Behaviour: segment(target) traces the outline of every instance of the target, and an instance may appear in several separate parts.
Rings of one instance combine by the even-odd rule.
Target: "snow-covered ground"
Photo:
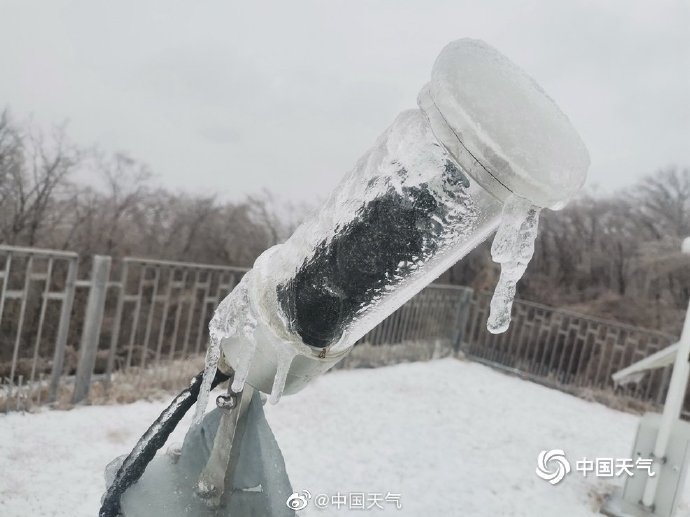
[[[427,516],[595,516],[601,496],[622,480],[603,480],[574,471],[555,487],[535,475],[536,458],[541,449],[564,449],[572,463],[584,457],[629,457],[638,418],[500,373],[475,363],[447,359],[368,370],[340,371],[319,378],[298,395],[284,398],[277,406],[266,406],[268,417],[284,454],[294,490],[307,490],[312,494],[363,493],[366,501],[372,501],[380,494],[400,494],[401,511],[391,502],[382,502],[383,510],[372,508],[367,514]],[[0,516],[95,516],[103,486],[103,468],[112,458],[129,450],[166,402],[141,402],[133,404],[0,416]],[[311,505],[299,515],[317,516],[346,514],[348,508],[318,510]],[[678,515],[690,516],[690,489],[686,493]],[[181,441],[189,419],[174,434],[173,441]]]

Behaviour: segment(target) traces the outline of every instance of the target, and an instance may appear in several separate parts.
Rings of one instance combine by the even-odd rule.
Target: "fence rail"
[[[74,252],[0,246],[0,410],[16,409],[35,403],[54,401],[61,393],[76,403],[86,397],[95,378],[107,389],[115,372],[144,378],[149,370],[192,357],[201,357],[208,338],[207,324],[220,300],[236,286],[247,269],[232,267],[126,257],[114,263],[110,257],[87,257],[84,261]],[[578,394],[605,395],[654,407],[663,403],[670,378],[670,367],[653,371],[636,383],[622,387],[614,386],[611,374],[675,342],[674,336],[598,319],[519,300],[514,302],[512,323],[506,334],[492,335],[486,329],[490,294],[460,286],[430,285],[362,338],[344,365],[376,365],[391,359],[412,360],[435,356],[440,346],[444,354],[462,351],[466,356],[552,387]],[[377,355],[376,362],[356,351]],[[78,273],[91,272],[83,278]]]
[[[78,255],[70,252],[0,246],[0,356],[0,382],[10,386],[34,383],[38,381],[43,384],[44,375],[49,374],[47,401],[55,399],[62,374],[64,356],[75,292]]]
[[[111,257],[94,256],[81,263],[77,253],[54,250],[0,246],[0,408],[4,399],[14,399],[15,407],[32,402],[54,401],[65,388],[72,391],[71,399],[76,402],[86,397],[94,374],[107,385],[114,372],[160,364],[165,361],[199,354],[208,337],[207,323],[215,306],[234,287],[246,270],[241,268],[125,257],[111,269]],[[91,274],[83,279],[77,274],[88,270],[91,264]],[[4,409],[12,408],[12,404],[5,403]]]
[[[134,365],[144,367],[152,361],[156,366],[164,359],[177,359],[200,353],[208,337],[207,324],[216,306],[235,286],[247,270],[242,268],[131,258],[124,258],[120,280],[109,284],[117,291],[116,309],[111,324],[105,329],[110,335],[107,374],[112,373],[116,357],[123,362],[118,367],[130,368]],[[125,357],[117,357],[119,352],[125,352]]]
[[[495,335],[488,332],[485,323],[488,316],[490,293],[475,293],[470,305],[468,318],[464,327],[461,348],[470,358],[513,372],[546,385],[577,394],[603,395],[607,394],[656,407],[663,405],[670,378],[671,366],[654,370],[644,375],[636,382],[617,387],[611,379],[612,374],[676,342],[678,338],[664,333],[599,319],[520,300],[514,302],[510,329],[503,334]],[[683,409],[690,415],[690,403]]]
[[[75,253],[59,251],[0,246],[0,376],[0,408],[15,409],[34,403],[55,400],[59,392],[67,391],[69,401],[78,402],[87,396],[93,380],[97,380],[107,388],[116,372],[145,376],[147,369],[203,354],[208,338],[208,323],[216,306],[236,285],[247,270],[242,268],[127,257],[115,264],[110,257],[94,256],[81,263]],[[429,340],[441,341],[449,351],[457,342],[457,318],[469,301],[471,290],[452,286],[432,286],[420,293],[359,341],[375,346]],[[60,261],[64,271],[60,281],[53,287],[56,265]],[[45,310],[54,300],[63,303],[59,314]],[[43,329],[48,327],[58,329],[51,340]],[[85,278],[77,277],[78,269],[91,272]]]

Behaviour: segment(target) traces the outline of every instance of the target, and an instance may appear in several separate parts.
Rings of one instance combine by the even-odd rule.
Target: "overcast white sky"
[[[163,185],[195,192],[216,192],[232,198],[267,187],[281,195],[304,199],[324,195],[403,109],[414,107],[418,90],[428,79],[432,63],[442,47],[451,40],[466,36],[484,39],[526,69],[560,105],[583,136],[591,155],[590,183],[608,189],[629,185],[635,178],[669,164],[690,165],[690,1],[595,1],[477,1],[370,0],[190,1],[0,0],[0,106],[7,104],[18,118],[32,114],[40,124],[68,122],[68,134],[81,145],[97,144],[106,151],[124,151],[148,163]]]

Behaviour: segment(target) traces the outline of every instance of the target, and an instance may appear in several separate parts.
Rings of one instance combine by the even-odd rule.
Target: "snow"
[[[402,515],[533,516],[538,515],[595,516],[598,498],[621,480],[607,481],[573,471],[556,487],[535,476],[536,459],[542,450],[563,449],[570,460],[599,457],[623,458],[629,456],[639,418],[497,372],[479,364],[450,359],[365,370],[338,371],[316,379],[297,396],[283,398],[279,405],[264,408],[284,454],[294,489],[320,493],[399,493],[403,510],[373,511],[377,514]],[[104,486],[103,469],[115,456],[127,452],[167,403],[143,401],[127,405],[79,408],[69,411],[44,411],[37,414],[11,414],[0,417],[0,515],[5,516],[95,516]],[[343,515],[346,510],[331,508],[319,511],[310,506],[300,516]],[[690,517],[690,490],[686,486],[685,499],[677,515]],[[169,443],[181,441],[191,418],[187,416]]]

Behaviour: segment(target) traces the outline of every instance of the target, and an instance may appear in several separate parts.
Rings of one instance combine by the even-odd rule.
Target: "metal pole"
[[[73,403],[79,402],[85,398],[89,391],[91,376],[95,365],[106,297],[111,261],[111,257],[95,255],[94,259],[91,280],[91,286],[88,298],[80,347],[80,357],[75,380],[75,386],[73,396]]]
[[[75,254],[69,262],[62,303],[59,323],[53,360],[48,400],[53,403],[57,398],[59,385],[63,370],[64,357],[69,331],[71,313],[74,299],[77,270],[77,259]]]
[[[123,261],[121,279],[119,286],[117,302],[115,314],[113,322],[110,347],[106,369],[105,382],[109,389],[112,380],[111,376],[114,368],[115,358],[120,332],[124,301],[126,293],[128,278],[128,263]]]
[[[690,353],[690,303],[686,315],[673,368],[669,386],[653,453],[655,464],[660,465],[664,463],[667,448],[674,424],[679,417],[682,409],[687,387],[689,366],[688,361]],[[651,508],[654,503],[659,477],[658,469],[656,475],[647,479],[642,501],[643,505]],[[690,254],[690,237],[684,240],[682,251]]]

